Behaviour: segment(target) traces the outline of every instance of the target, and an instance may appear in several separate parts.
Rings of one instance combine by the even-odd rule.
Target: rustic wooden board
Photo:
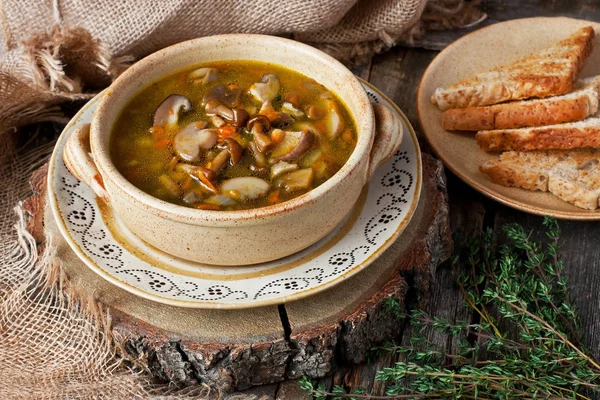
[[[205,310],[180,308],[152,302],[138,297],[112,285],[98,276],[80,261],[61,237],[49,208],[45,206],[45,183],[47,167],[38,170],[31,180],[37,194],[26,201],[25,207],[31,215],[29,229],[40,243],[50,239],[72,284],[86,293],[92,293],[97,300],[109,309],[114,334],[125,350],[135,356],[144,355],[153,375],[163,381],[187,385],[200,382],[223,390],[242,389],[306,375],[317,378],[331,372],[334,364],[345,361],[360,362],[373,344],[394,337],[405,322],[382,304],[387,297],[394,296],[403,304],[408,289],[407,280],[418,283],[426,298],[435,267],[449,255],[451,244],[449,233],[445,182],[441,163],[426,155],[423,160],[423,190],[414,217],[399,240],[367,269],[337,286],[314,297],[285,305],[241,310]]]

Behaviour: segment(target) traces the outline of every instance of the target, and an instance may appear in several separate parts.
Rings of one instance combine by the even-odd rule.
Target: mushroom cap
[[[238,88],[232,89],[223,84],[219,84],[210,89],[204,96],[201,104],[205,104],[212,100],[216,101],[230,108],[241,107],[241,100],[242,90]]]
[[[188,77],[196,82],[200,81],[203,85],[214,81],[218,79],[218,74],[216,68],[204,67],[195,70],[189,73]]]
[[[344,124],[336,102],[332,99],[328,99],[328,109],[325,118],[325,124],[327,128],[327,135],[330,140],[334,139],[342,132],[344,128]]]
[[[175,135],[173,143],[174,150],[181,159],[192,162],[200,161],[202,149],[208,149],[212,147],[217,143],[218,135],[216,129],[197,129],[203,125],[198,121],[189,124],[182,130]]]
[[[192,105],[189,99],[182,95],[176,94],[172,94],[165,99],[157,108],[153,116],[153,126],[163,126],[163,127],[175,125],[178,121],[179,115],[182,112],[188,111],[192,109]]]
[[[297,140],[296,144],[289,150],[279,149],[279,145],[272,153],[274,161],[294,161],[298,159],[311,149],[315,141],[315,134],[309,130],[304,130],[301,132],[286,132],[282,145],[288,146],[287,149],[289,149],[289,146],[292,140]],[[289,136],[290,143],[286,144],[286,140]],[[284,150],[285,154],[281,154]]]
[[[259,178],[246,176],[246,177],[231,178],[223,182],[221,186],[221,192],[226,193],[232,191],[237,192],[239,198],[243,201],[256,199],[267,194],[271,186],[269,182]]]
[[[249,92],[252,95],[259,101],[263,103],[266,101],[272,101],[278,94],[280,89],[280,85],[279,78],[274,74],[264,74],[259,82],[255,83],[250,87]]]
[[[271,126],[271,122],[269,118],[267,116],[260,114],[258,114],[250,119],[247,123],[247,129],[251,131],[252,131],[253,126],[257,123],[258,123],[262,124],[263,132],[270,130]]]

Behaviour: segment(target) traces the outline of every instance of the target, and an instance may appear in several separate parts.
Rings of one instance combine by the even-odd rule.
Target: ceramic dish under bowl
[[[100,100],[91,122],[91,131],[82,126],[73,133],[66,145],[65,160],[70,169],[104,199],[132,232],[151,245],[169,254],[192,261],[220,265],[247,265],[278,259],[302,250],[324,237],[342,221],[354,206],[364,185],[369,181],[377,167],[396,152],[402,138],[402,123],[388,107],[377,105],[377,125],[373,107],[365,90],[356,77],[340,63],[326,54],[309,46],[291,40],[263,35],[234,34],[198,38],[163,49],[139,61],[122,74],[107,90]],[[317,81],[336,94],[345,104],[356,124],[357,132],[357,144],[348,160],[335,175],[313,190],[285,202],[266,207],[237,211],[206,211],[172,204],[156,198],[142,191],[126,180],[117,170],[110,158],[109,142],[115,120],[130,100],[144,88],[166,76],[202,63],[229,60],[250,60],[271,63],[292,69]]]
[[[59,139],[49,165],[48,184],[49,203],[58,227],[70,247],[85,264],[100,276],[117,286],[144,298],[158,302],[182,307],[236,309],[283,303],[303,298],[332,287],[369,266],[396,240],[400,240],[414,213],[419,200],[422,178],[421,157],[416,136],[404,114],[375,88],[363,82],[371,101],[390,107],[402,122],[406,136],[398,152],[377,170],[370,183],[362,189],[358,201],[346,218],[327,236],[303,251],[281,259],[251,266],[233,267],[222,267],[186,261],[162,252],[142,241],[127,228],[117,214],[94,194],[91,188],[73,176],[62,161],[66,141],[80,125],[89,123],[98,104],[98,98],[91,100],[70,122]]]
[[[480,29],[461,38],[444,49],[431,63],[423,75],[418,92],[417,101],[419,121],[423,132],[432,148],[450,170],[468,184],[485,195],[504,204],[529,213],[540,215],[548,215],[561,219],[584,220],[600,220],[600,211],[591,211],[582,209],[563,201],[548,192],[534,192],[522,189],[506,187],[491,182],[486,175],[479,171],[479,167],[489,159],[497,157],[497,153],[486,153],[476,144],[474,132],[448,132],[443,129],[441,123],[442,111],[429,100],[437,87],[446,87],[460,80],[519,59],[569,36],[580,27],[592,25],[596,32],[596,41],[594,50],[580,74],[581,78],[600,74],[600,45],[598,37],[600,30],[600,24],[588,21],[565,18],[540,18],[542,17],[515,20],[499,23]]]

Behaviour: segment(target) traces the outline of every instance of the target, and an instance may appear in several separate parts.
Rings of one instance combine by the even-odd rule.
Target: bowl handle
[[[368,169],[368,179],[370,180],[374,174],[377,168],[393,156],[398,149],[402,141],[403,133],[403,127],[401,122],[392,110],[386,106],[378,103],[372,103],[375,115],[376,122],[374,143],[370,155],[370,163]]]
[[[89,185],[96,194],[105,201],[109,201],[109,197],[104,185],[103,179],[98,170],[91,156],[90,139],[90,124],[78,125],[67,140],[63,154],[63,160],[68,169],[75,177]]]

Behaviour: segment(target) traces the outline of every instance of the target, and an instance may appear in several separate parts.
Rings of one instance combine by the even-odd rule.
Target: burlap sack
[[[25,216],[17,202],[31,193],[27,183],[32,172],[46,160],[52,146],[22,149],[17,144],[15,127],[33,122],[50,121],[66,122],[58,104],[68,100],[86,99],[107,85],[135,59],[173,43],[210,34],[237,32],[292,35],[296,39],[320,45],[337,56],[347,58],[391,46],[399,40],[409,40],[420,28],[419,21],[427,0],[176,0],[171,1],[83,0],[3,0],[0,4],[0,164],[0,322],[0,399],[37,398],[60,399],[100,398],[113,399],[146,398],[176,399],[187,398],[215,398],[221,395],[201,386],[184,389],[155,385],[144,371],[143,362],[119,358],[119,348],[111,335],[109,317],[90,299],[70,287],[60,268],[60,261],[54,255],[51,241],[46,244],[44,253],[40,255],[34,239],[25,229]],[[429,0],[426,20],[438,27],[468,24],[482,16],[462,0]]]

